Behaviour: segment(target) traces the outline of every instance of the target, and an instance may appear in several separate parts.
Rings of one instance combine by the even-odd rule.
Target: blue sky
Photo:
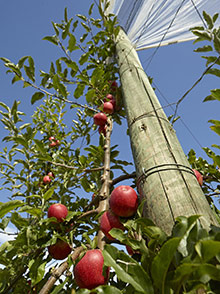
[[[23,56],[30,55],[34,58],[36,66],[36,73],[41,69],[47,71],[50,66],[50,62],[60,57],[60,52],[58,48],[50,43],[41,39],[45,36],[53,34],[53,29],[50,21],[59,22],[63,19],[64,9],[67,6],[69,16],[77,14],[86,14],[91,3],[91,0],[76,1],[61,0],[40,0],[36,1],[24,0],[16,1],[8,0],[1,3],[0,18],[0,37],[1,41],[0,50],[0,56],[8,58],[16,63]],[[201,75],[205,68],[205,62],[198,53],[192,51],[197,47],[190,42],[162,47],[158,50],[146,72],[154,79],[155,84],[170,103],[177,102],[181,97],[193,84]],[[203,99],[209,94],[210,89],[219,88],[219,80],[213,76],[206,76],[202,81],[185,99],[180,105],[178,114],[182,119],[202,146],[209,147],[213,144],[218,144],[219,138],[216,134],[209,129],[208,119],[219,119],[219,102],[210,102],[202,103]],[[21,110],[27,113],[27,117],[32,114],[34,107],[31,106],[30,99],[34,91],[30,88],[23,89],[22,85],[18,83],[11,85],[11,75],[5,75],[5,69],[2,62],[0,64],[0,100],[11,106],[14,100],[21,100]],[[198,156],[204,157],[205,154],[199,145],[179,120],[175,125],[176,132],[185,153],[188,153],[191,148],[195,150]],[[129,138],[125,135],[121,136],[126,130],[126,121],[121,128],[115,127],[112,137],[112,144],[119,144],[122,159],[132,160],[131,156]],[[150,49],[145,51],[140,51],[140,57],[143,67],[147,66],[147,61],[155,49]],[[166,107],[167,103],[159,93],[157,93],[162,105]],[[168,108],[165,108],[165,112],[169,115],[174,112]],[[1,201],[5,201],[5,194],[0,192]],[[3,134],[2,126],[0,126],[0,134]],[[119,131],[121,140],[119,142],[118,132]]]

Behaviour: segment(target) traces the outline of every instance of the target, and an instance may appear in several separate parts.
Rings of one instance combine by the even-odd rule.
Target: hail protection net
[[[140,50],[152,47],[155,47],[193,39],[196,37],[188,30],[191,28],[197,26],[205,26],[201,18],[203,10],[212,16],[220,11],[220,0],[106,0],[111,3],[106,13],[112,13],[117,15],[120,26],[124,29],[132,43],[136,48],[136,50]],[[220,26],[220,21],[218,18],[216,25]]]

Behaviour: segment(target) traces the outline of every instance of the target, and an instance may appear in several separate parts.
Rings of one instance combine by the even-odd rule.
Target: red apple
[[[104,259],[101,250],[97,249],[92,249],[94,250],[88,250],[86,253],[79,262],[75,265],[74,270],[74,277],[77,284],[80,288],[85,288],[90,290],[95,288],[101,285],[105,285],[108,281],[109,277],[110,268],[106,268],[105,275],[103,275],[103,271]]]
[[[67,216],[68,214],[68,210],[66,206],[62,204],[58,203],[54,204],[53,204],[49,207],[48,212],[48,217],[51,218],[49,217],[54,217],[56,218],[58,222],[63,222]]]
[[[102,112],[95,114],[93,118],[94,120],[94,124],[98,125],[99,126],[104,126],[107,122],[107,118],[106,114],[105,114]]]
[[[134,189],[129,186],[122,185],[117,187],[112,191],[109,202],[111,210],[117,215],[123,217],[129,217],[135,214],[136,211],[138,206],[138,197]]]
[[[105,100],[104,98],[104,102],[108,102],[112,103],[114,110],[116,107],[116,101],[115,97],[111,94],[107,94]]]
[[[67,243],[62,240],[58,239],[56,243],[55,244],[48,247],[48,251],[51,256],[55,259],[60,260],[65,259],[71,252],[72,251],[71,248],[68,243]]]
[[[44,184],[48,184],[52,181],[49,175],[47,175],[43,177],[43,182]]]
[[[195,175],[200,186],[202,186],[203,182],[203,177],[200,172],[195,169],[193,169],[193,171]]]
[[[106,136],[106,132],[107,126],[105,125],[103,126],[99,126],[98,132],[99,132],[100,135],[101,133],[105,136]]]
[[[53,172],[49,172],[48,175],[50,178],[55,178],[55,176]]]
[[[114,240],[114,239],[109,233],[110,230],[114,228],[118,228],[119,229],[124,230],[124,227],[122,223],[120,222],[119,217],[114,214],[110,211],[105,211],[103,215],[101,216],[100,223],[100,228],[101,230],[109,240]]]
[[[113,102],[108,101],[110,102],[104,102],[103,106],[103,110],[105,113],[112,114],[114,111],[114,107],[112,103]]]
[[[51,136],[53,137],[49,137],[49,141],[51,142],[49,145],[49,147],[55,147],[60,145],[60,141],[56,139],[54,138],[56,137]]]
[[[116,91],[118,87],[118,85],[116,81],[115,80],[113,81],[109,81],[111,89],[114,91]]]
[[[128,245],[126,245],[126,249],[129,255],[131,255],[131,256],[135,254],[140,254],[140,252],[139,251],[135,251]]]

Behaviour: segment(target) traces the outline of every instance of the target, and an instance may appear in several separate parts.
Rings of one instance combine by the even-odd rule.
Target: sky
[[[8,0],[1,3],[0,18],[0,57],[5,57],[11,60],[15,63],[23,56],[30,55],[34,58],[36,66],[36,73],[40,69],[45,71],[49,70],[50,62],[60,57],[60,52],[58,48],[50,43],[42,40],[43,37],[54,33],[51,21],[60,23],[63,18],[64,12],[64,8],[67,7],[69,16],[73,16],[76,14],[87,14],[88,8],[92,1],[90,0],[74,1],[64,0],[40,0],[36,1],[24,0],[14,1]],[[187,90],[191,88],[194,83],[201,75],[205,68],[205,62],[198,53],[192,51],[197,47],[191,41],[159,48],[147,70],[147,74],[154,78],[154,86],[161,91],[156,93],[163,107],[171,103],[178,101]],[[179,106],[178,114],[189,129],[188,131],[179,119],[174,126],[178,138],[186,154],[192,149],[196,150],[197,155],[208,159],[201,147],[211,147],[212,144],[218,144],[220,138],[214,133],[210,129],[209,119],[219,119],[219,102],[210,102],[202,103],[203,99],[210,93],[210,89],[219,88],[219,78],[207,75],[190,93]],[[27,117],[31,115],[35,107],[31,105],[30,99],[34,92],[31,88],[27,88],[23,89],[22,85],[18,83],[11,85],[11,76],[5,74],[5,68],[0,61],[0,100],[12,107],[14,99],[22,101],[19,109],[27,113]],[[121,159],[132,161],[129,139],[125,134],[127,126],[125,121],[122,127],[116,127],[113,132],[112,139],[112,144],[119,144],[121,155]],[[144,69],[155,49],[149,49],[138,53]],[[6,194],[0,191],[0,201],[7,201]],[[173,110],[165,107],[165,111],[168,115],[173,114]],[[0,125],[0,140],[3,135],[3,129]],[[118,135],[120,131],[120,142]]]

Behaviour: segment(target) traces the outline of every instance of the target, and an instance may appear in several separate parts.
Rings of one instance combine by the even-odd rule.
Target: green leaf
[[[212,91],[211,89],[212,96],[216,99],[220,101],[220,89],[213,89]]]
[[[54,36],[47,36],[42,39],[45,40],[46,40],[56,45],[58,45],[58,39],[56,35],[52,35]]]
[[[216,13],[213,17],[213,23],[215,23],[218,18],[219,14],[220,13]]]
[[[87,62],[88,59],[90,54],[88,52],[83,54],[82,54],[79,60],[79,64],[82,65],[86,62]]]
[[[76,50],[76,45],[75,47],[76,43],[76,39],[74,35],[72,34],[70,34],[70,36],[68,45],[68,49],[71,53],[75,48]]]
[[[212,29],[213,27],[214,26],[212,17],[204,11],[203,12],[203,16],[207,24],[209,29]]]
[[[220,281],[220,270],[215,267],[215,266],[208,264],[207,264],[185,263],[181,265],[176,269],[171,281],[170,282],[174,291],[174,293],[179,293],[179,288],[180,290],[182,283],[183,285],[185,281],[189,280],[192,275],[192,280],[196,280],[203,281],[204,277],[205,279],[205,283],[206,283],[211,279]]]
[[[96,94],[95,89],[91,89],[87,91],[86,95],[86,99],[87,103],[92,103],[94,99]]]
[[[219,53],[220,53],[220,39],[217,34],[214,34],[214,38],[213,42],[215,50]]]
[[[54,191],[54,188],[52,187],[48,190],[47,191],[43,196],[44,200],[46,201],[50,199],[53,195]]]
[[[85,84],[79,83],[78,84],[74,92],[74,97],[77,98],[81,97],[83,95],[85,87]]]
[[[65,22],[68,22],[67,7],[65,7],[64,12],[64,18]]]
[[[206,40],[211,41],[212,39],[209,33],[204,31],[205,32],[202,32],[198,30],[192,30],[192,33],[200,38],[200,40]]]
[[[89,26],[82,22],[81,23],[81,24],[85,29],[87,32],[90,32],[91,30]]]
[[[105,265],[114,268],[118,278],[124,282],[131,284],[134,288],[134,289],[140,293],[144,293],[153,294],[154,292],[151,281],[147,272],[145,272],[143,268],[133,259],[123,252],[119,251],[118,249],[114,247],[109,245],[105,245],[105,247],[103,251],[104,261]]]
[[[75,15],[84,21],[87,21],[87,17],[83,15],[79,14]]]
[[[212,96],[212,95],[208,95],[203,101],[204,102],[216,100],[217,99]]]
[[[26,60],[27,58],[28,60],[28,56],[25,56],[21,58],[18,63],[18,67],[21,68],[23,67],[24,63]]]
[[[58,37],[59,34],[59,29],[58,31],[57,24],[53,22],[52,23],[52,24],[54,28],[55,32]]]
[[[43,142],[39,140],[35,139],[34,140],[34,141],[36,145],[37,150],[41,153],[44,154],[48,153],[47,152],[45,148],[45,146]]]
[[[29,148],[27,140],[26,140],[20,136],[19,137],[15,137],[14,140],[16,143],[20,144],[26,148],[27,150]]]
[[[42,280],[43,277],[45,272],[45,267],[47,263],[48,262],[44,262],[41,257],[36,258],[38,259],[33,259],[29,261],[28,268],[29,266],[29,276],[31,279],[32,284],[33,286],[35,285]]]
[[[3,218],[6,214],[15,209],[24,205],[24,202],[20,200],[14,200],[4,203],[0,203],[0,218]]]
[[[194,50],[194,52],[206,52],[213,51],[213,49],[211,45],[206,45],[202,47],[200,47]]]
[[[59,92],[59,93],[65,97],[67,97],[68,94],[67,91],[66,87],[61,83],[60,84],[60,80],[57,74],[53,76],[53,83],[55,90]]]
[[[33,73],[30,67],[24,65],[24,69],[26,74],[31,81],[35,82],[35,80],[34,71]]]
[[[211,129],[212,130],[219,135],[220,135],[220,126],[212,126],[210,127]]]
[[[40,92],[37,92],[32,96],[31,101],[32,106],[36,101],[40,100],[44,97],[44,93]]]
[[[53,291],[49,293],[52,294],[58,294],[62,292],[59,292],[63,289],[66,283],[66,279],[64,282],[56,286],[55,287]]]
[[[220,254],[220,241],[208,240],[200,240],[195,246],[195,248],[198,254],[204,263],[210,260],[218,254]]]
[[[164,244],[160,250],[159,254],[155,257],[152,263],[151,270],[151,272],[154,282],[160,290],[164,293],[165,286],[165,282],[168,269],[173,259],[175,253],[178,247],[181,240],[181,238],[176,237],[171,239],[170,239],[166,242]]]
[[[29,221],[26,219],[20,216],[21,215],[16,212],[14,212],[11,214],[11,218],[10,220],[12,223],[14,225],[20,230],[25,227],[28,226]]]
[[[25,212],[34,216],[39,217],[42,215],[42,212],[40,208],[37,208],[27,205],[23,206],[19,211],[20,212]]]
[[[210,68],[206,73],[206,74],[210,74],[215,75],[218,77],[220,77],[220,70],[215,68]]]
[[[92,14],[93,6],[94,8],[94,4],[93,2],[91,6],[90,6],[88,14],[91,15]]]

